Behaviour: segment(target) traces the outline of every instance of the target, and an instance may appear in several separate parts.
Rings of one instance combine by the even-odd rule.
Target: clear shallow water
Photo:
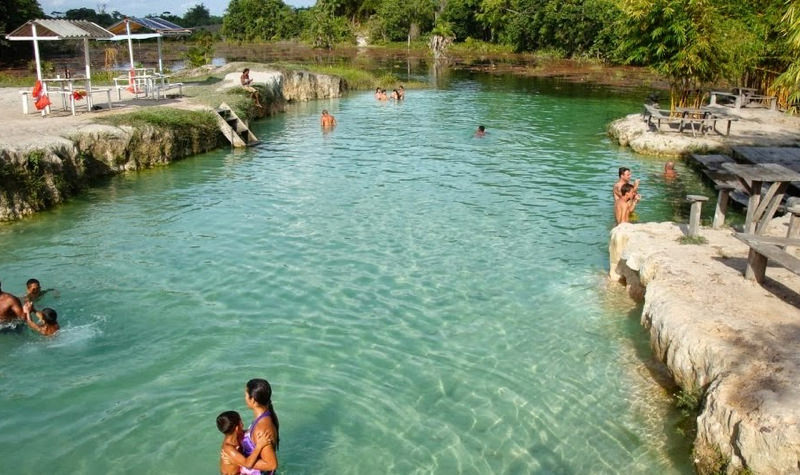
[[[547,473],[688,472],[688,447],[675,430],[676,415],[664,390],[652,382],[646,336],[638,326],[637,309],[624,306],[620,289],[606,284],[608,232],[614,222],[610,191],[618,166],[629,166],[642,178],[640,220],[663,220],[686,215],[677,197],[688,192],[707,192],[681,167],[682,181],[666,186],[658,177],[664,161],[634,156],[609,144],[603,133],[606,122],[637,108],[640,101],[600,89],[538,81],[476,76],[447,80],[441,89],[409,91],[405,104],[377,104],[368,92],[337,101],[304,104],[254,126],[264,145],[245,151],[222,151],[189,159],[165,168],[116,178],[57,209],[17,223],[0,225],[0,276],[5,290],[21,294],[25,279],[36,277],[57,290],[40,303],[58,309],[63,331],[49,341],[26,333],[0,335],[0,460],[18,473],[216,473],[220,439],[213,420],[220,411],[235,409],[250,421],[242,395],[244,383],[254,376],[270,379],[281,424],[281,473]],[[340,122],[334,131],[322,134],[317,121],[324,107]],[[486,139],[471,138],[479,122],[489,129]]]

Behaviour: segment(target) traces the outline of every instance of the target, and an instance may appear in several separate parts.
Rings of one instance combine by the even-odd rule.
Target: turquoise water
[[[264,144],[246,151],[219,151],[146,172],[117,177],[58,208],[19,222],[0,225],[0,276],[5,290],[21,294],[26,279],[36,276],[50,292],[40,304],[58,309],[62,331],[49,340],[29,333],[0,334],[0,459],[16,473],[215,473],[221,437],[213,423],[218,412],[234,409],[250,420],[242,395],[245,381],[261,376],[273,383],[275,407],[281,419],[281,473],[689,473],[687,443],[678,434],[668,392],[653,382],[646,334],[639,328],[636,308],[626,303],[617,286],[606,284],[608,232],[613,224],[611,189],[618,166],[630,166],[642,180],[639,218],[646,221],[686,216],[677,195],[706,190],[679,164],[682,181],[665,185],[658,175],[664,161],[634,155],[611,145],[603,133],[607,121],[638,109],[639,98],[603,89],[552,82],[476,76],[451,78],[439,88],[409,91],[405,104],[378,104],[369,93],[297,106],[253,127]],[[319,112],[327,107],[340,123],[330,134],[319,130]],[[478,123],[487,125],[487,138],[471,138]]]

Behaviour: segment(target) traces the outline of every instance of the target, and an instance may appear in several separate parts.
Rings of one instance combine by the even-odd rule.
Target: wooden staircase
[[[217,115],[217,119],[219,127],[223,134],[231,143],[235,147],[248,147],[259,143],[258,139],[250,130],[247,124],[239,118],[235,112],[224,102],[215,110]]]

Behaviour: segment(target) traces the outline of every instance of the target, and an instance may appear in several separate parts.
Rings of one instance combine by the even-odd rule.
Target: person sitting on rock
[[[249,76],[250,68],[245,68],[240,78],[240,81],[243,88],[244,89],[250,92],[253,99],[256,105],[260,109],[264,108],[260,102],[260,95],[257,89],[252,86],[253,80]]]

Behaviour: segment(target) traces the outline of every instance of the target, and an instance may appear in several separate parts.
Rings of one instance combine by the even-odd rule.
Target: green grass
[[[193,128],[205,133],[215,133],[217,129],[216,119],[211,111],[192,111],[177,109],[152,107],[124,114],[118,114],[98,119],[99,122],[118,126],[127,125],[135,127],[142,126],[151,126],[178,131]]]
[[[467,37],[463,42],[454,43],[448,48],[447,52],[452,54],[468,56],[473,55],[485,55],[500,56],[509,55],[514,53],[513,48],[509,45],[499,45]]]
[[[687,245],[699,245],[706,244],[709,242],[705,237],[697,235],[699,236],[682,236],[677,240],[680,244]]]

